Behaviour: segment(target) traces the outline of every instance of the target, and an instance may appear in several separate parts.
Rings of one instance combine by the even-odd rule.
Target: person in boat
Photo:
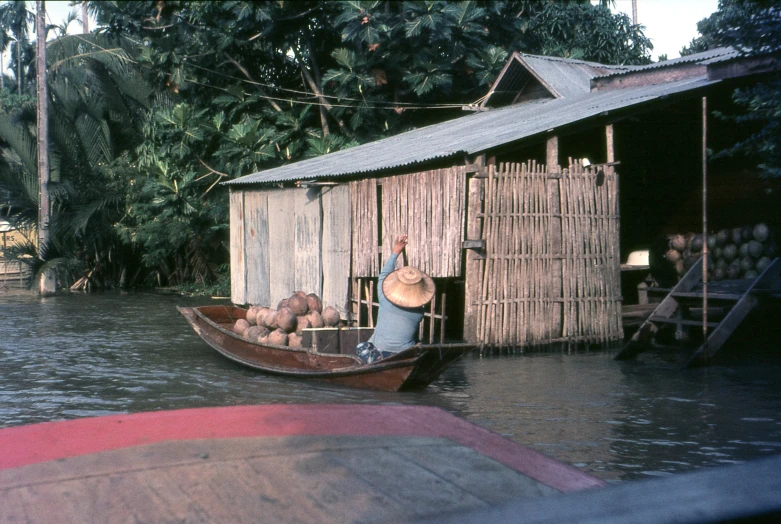
[[[354,352],[365,363],[371,363],[390,356],[415,345],[420,323],[424,316],[424,305],[434,297],[435,286],[431,277],[414,267],[406,266],[396,270],[397,259],[406,247],[408,240],[406,234],[395,238],[392,253],[381,270],[378,281],[378,290],[379,308],[375,330],[369,341],[359,344]]]

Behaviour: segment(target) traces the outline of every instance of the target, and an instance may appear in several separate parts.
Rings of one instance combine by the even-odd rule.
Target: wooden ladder
[[[760,295],[776,292],[771,288],[781,273],[781,262],[775,257],[763,272],[745,286],[733,291],[713,290],[708,292],[708,318],[706,339],[687,359],[686,365],[690,367],[707,363],[719,350],[750,312],[758,306]],[[703,328],[702,315],[703,288],[702,281],[702,259],[700,259],[689,270],[650,315],[615,358],[617,360],[628,360],[650,347],[665,347],[655,341],[655,334],[665,325],[676,325],[675,340],[687,341],[689,330],[693,327]]]

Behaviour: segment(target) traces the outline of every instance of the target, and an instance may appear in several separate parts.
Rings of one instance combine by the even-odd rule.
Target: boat
[[[294,522],[306,523],[413,522],[507,504],[521,498],[526,500],[606,487],[606,483],[573,466],[558,461],[438,408],[428,406],[318,403],[221,406],[108,415],[0,428],[0,521],[29,523],[72,522]],[[771,500],[776,483],[764,486],[765,500]]]
[[[423,389],[433,382],[448,366],[477,347],[473,344],[458,343],[417,345],[374,363],[364,364],[356,355],[319,352],[312,348],[298,348],[254,342],[239,335],[232,329],[235,322],[246,317],[247,310],[236,306],[218,305],[220,306],[176,307],[201,338],[219,353],[232,361],[266,373],[302,379],[314,379],[344,386],[385,391],[402,391]]]

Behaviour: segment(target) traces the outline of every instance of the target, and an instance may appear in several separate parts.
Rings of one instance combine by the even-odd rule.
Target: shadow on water
[[[684,371],[650,355],[637,362],[615,362],[611,351],[551,352],[486,357],[470,356],[451,368],[433,385],[422,392],[402,393],[370,392],[263,375],[222,358],[202,342],[175,311],[175,305],[202,305],[205,300],[147,293],[60,296],[46,299],[20,292],[0,295],[0,427],[89,416],[193,407],[274,403],[351,403],[433,405],[609,481],[645,478],[731,463],[781,453],[781,364],[775,359],[755,365],[744,361],[711,368]]]

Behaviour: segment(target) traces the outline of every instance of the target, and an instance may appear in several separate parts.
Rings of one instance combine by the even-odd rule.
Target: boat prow
[[[441,374],[445,368],[476,347],[468,344],[447,344],[417,345],[393,356],[371,364],[363,364],[356,356],[348,354],[322,353],[310,348],[298,348],[254,342],[243,337],[233,331],[232,327],[236,321],[246,317],[247,310],[233,306],[205,306],[193,308],[176,307],[201,338],[219,353],[232,361],[263,372],[296,378],[314,379],[351,387],[389,391],[424,389]]]

